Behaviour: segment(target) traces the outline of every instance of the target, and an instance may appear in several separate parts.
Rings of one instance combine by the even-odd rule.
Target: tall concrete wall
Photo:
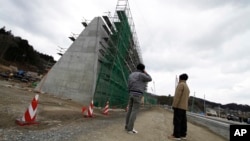
[[[107,34],[103,28],[104,23],[101,17],[96,17],[90,22],[86,28],[82,31],[78,37],[72,44],[65,53],[60,59],[51,69],[48,73],[41,81],[35,89],[40,91],[61,97],[65,97],[84,104],[89,104],[89,103],[93,97],[95,89],[99,69],[98,57],[100,46],[99,42],[101,41],[103,37],[107,37]]]

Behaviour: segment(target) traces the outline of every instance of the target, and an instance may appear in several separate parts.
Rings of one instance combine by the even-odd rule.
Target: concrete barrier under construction
[[[99,43],[103,37],[108,37],[107,33],[103,29],[104,22],[101,17],[94,18],[75,40],[65,53],[60,59],[49,71],[43,78],[39,84],[35,89],[35,90],[51,94],[62,97],[65,97],[81,103],[89,103],[93,97],[98,73],[98,55],[100,47]]]

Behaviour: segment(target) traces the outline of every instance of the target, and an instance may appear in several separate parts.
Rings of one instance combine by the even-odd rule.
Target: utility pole
[[[219,119],[221,117],[220,114],[220,104],[219,107]]]
[[[179,81],[177,76],[176,74],[175,85],[175,90],[179,82],[177,81]]]
[[[154,92],[156,95],[155,83],[155,81],[153,81],[154,88]]]
[[[204,95],[204,114],[206,117],[206,111],[205,98],[205,93]]]
[[[192,107],[191,112],[193,112],[194,101],[195,93],[194,91],[194,96],[192,100]]]

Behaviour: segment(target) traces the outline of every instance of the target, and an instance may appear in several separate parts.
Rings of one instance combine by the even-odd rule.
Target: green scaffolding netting
[[[107,42],[108,46],[100,63],[100,69],[97,80],[96,88],[94,96],[94,105],[98,107],[104,107],[104,106],[108,100],[110,107],[117,108],[125,108],[128,103],[128,98],[129,96],[127,86],[127,80],[130,73],[135,70],[135,66],[129,65],[129,62],[133,62],[135,64],[139,63],[139,56],[133,57],[129,56],[130,52],[133,52],[133,54],[138,54],[134,48],[133,50],[133,34],[130,27],[127,16],[126,17],[125,11],[116,11],[119,19],[119,21],[114,23],[116,30],[113,34],[110,35],[110,39]],[[145,94],[144,99],[145,103],[156,104],[156,99],[152,97],[148,94]]]

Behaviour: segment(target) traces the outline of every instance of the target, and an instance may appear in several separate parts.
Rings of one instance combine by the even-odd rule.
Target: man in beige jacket
[[[173,122],[174,126],[174,130],[172,135],[167,138],[172,139],[178,140],[185,139],[186,139],[187,125],[187,121],[186,112],[188,109],[188,103],[189,95],[190,91],[188,85],[186,84],[187,78],[188,80],[188,75],[184,73],[179,76],[179,82],[176,88],[174,97],[172,105],[174,112]]]

